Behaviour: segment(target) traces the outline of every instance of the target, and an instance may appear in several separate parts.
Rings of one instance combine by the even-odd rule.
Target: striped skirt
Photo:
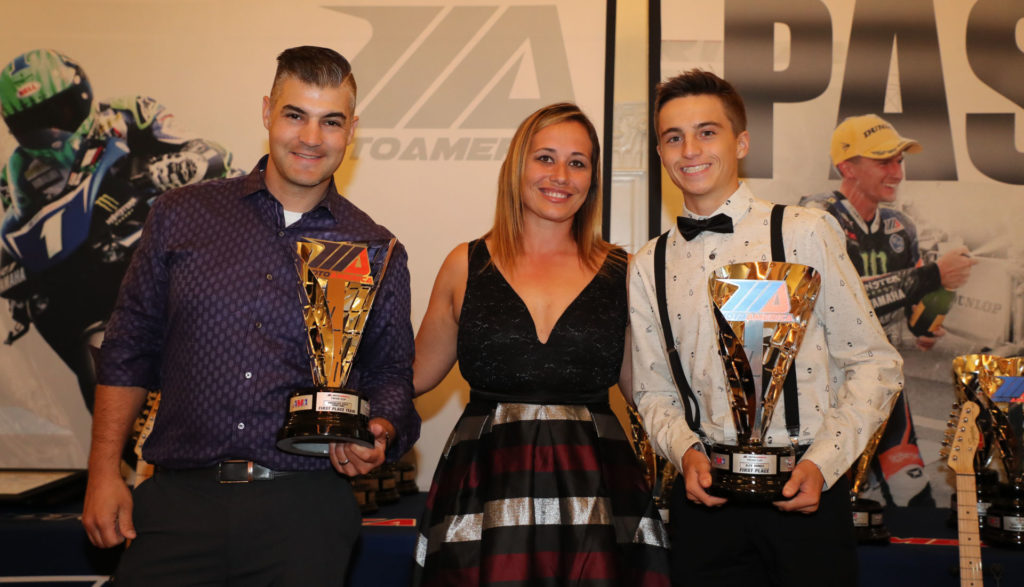
[[[669,585],[668,539],[639,464],[617,420],[607,405],[564,405],[497,403],[474,400],[469,403],[446,444],[429,493],[416,549],[415,584],[424,587],[494,585],[564,586]]]

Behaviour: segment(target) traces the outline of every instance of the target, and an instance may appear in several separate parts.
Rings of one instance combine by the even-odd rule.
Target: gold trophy
[[[736,434],[736,444],[722,441],[711,446],[712,480],[711,492],[719,496],[750,501],[772,501],[783,499],[781,492],[796,464],[797,431],[790,431],[789,438],[773,441],[767,435],[774,411],[784,389],[784,382],[800,347],[820,289],[820,276],[815,269],[804,265],[776,262],[729,264],[715,270],[709,279],[709,295],[714,305],[719,337],[719,352],[723,359],[729,390],[729,402]]]
[[[365,325],[397,239],[375,243],[361,242],[336,242],[313,239],[297,242],[298,265],[313,385],[289,393],[287,420],[278,435],[277,448],[290,453],[312,456],[327,456],[331,442],[351,442],[368,447],[373,447],[374,438],[369,429],[370,404],[359,392],[345,387],[348,380]]]
[[[650,488],[654,489],[657,477],[657,460],[653,448],[642,424],[640,416],[634,407],[628,404],[626,406],[630,427],[631,444],[644,473],[645,480]]]
[[[644,429],[639,414],[633,406],[626,404],[630,427],[631,445],[641,465],[645,479],[654,497],[654,501],[664,523],[668,524],[669,520],[670,500],[672,487],[677,474],[675,467],[666,459],[656,454]]]
[[[978,491],[984,495],[993,495],[992,503],[983,510],[983,503],[979,501],[979,516],[983,519],[982,538],[987,544],[1020,547],[1024,546],[1024,357],[1007,358],[983,354],[957,356],[952,362],[953,380],[958,402],[976,402],[981,408],[976,423],[981,433],[981,448],[975,456],[975,471],[995,471],[997,475],[977,476],[983,482],[994,477],[999,480],[996,487],[978,487]]]

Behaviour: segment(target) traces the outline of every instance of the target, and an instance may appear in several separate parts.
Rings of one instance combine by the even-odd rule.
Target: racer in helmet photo
[[[0,297],[7,299],[14,327],[8,334],[0,333],[0,340],[10,346],[33,327],[77,377],[85,405],[91,413],[94,381],[91,353],[97,348],[152,200],[169,189],[238,173],[231,169],[231,154],[217,143],[197,137],[177,127],[173,114],[152,98],[141,96],[118,97],[105,102],[96,100],[88,77],[77,61],[53,49],[36,49],[19,55],[0,69],[0,114],[17,144],[0,173]]]

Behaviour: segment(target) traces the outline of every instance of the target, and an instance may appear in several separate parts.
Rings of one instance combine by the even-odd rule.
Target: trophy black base
[[[1017,479],[1010,483],[999,486],[999,497],[995,498],[986,513],[981,531],[981,538],[987,544],[994,546],[1017,548],[1024,548],[1024,481]]]
[[[985,518],[985,523],[981,530],[981,538],[986,545],[1024,549],[1024,513],[1019,508],[1015,511],[1010,510],[1002,511],[998,505],[993,505],[989,510]]]
[[[353,443],[369,448],[374,446],[374,437],[369,428],[369,403],[353,391],[327,388],[306,388],[292,391],[288,400],[289,409],[285,424],[278,434],[277,446],[280,450],[294,454],[327,457],[330,443]]]
[[[796,462],[796,454],[792,446],[777,447],[755,446],[750,445],[736,446],[717,443],[711,447],[712,481],[709,493],[714,496],[746,502],[769,502],[786,500],[782,493],[782,489],[788,481]]]
[[[865,544],[888,544],[891,534],[884,524],[883,506],[876,501],[868,499],[854,498],[851,504],[854,532],[858,543]]]

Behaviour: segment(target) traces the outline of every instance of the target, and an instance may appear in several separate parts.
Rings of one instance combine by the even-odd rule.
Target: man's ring
[[[348,464],[350,463],[350,459],[347,459],[344,461],[339,462],[339,465],[343,466]]]

